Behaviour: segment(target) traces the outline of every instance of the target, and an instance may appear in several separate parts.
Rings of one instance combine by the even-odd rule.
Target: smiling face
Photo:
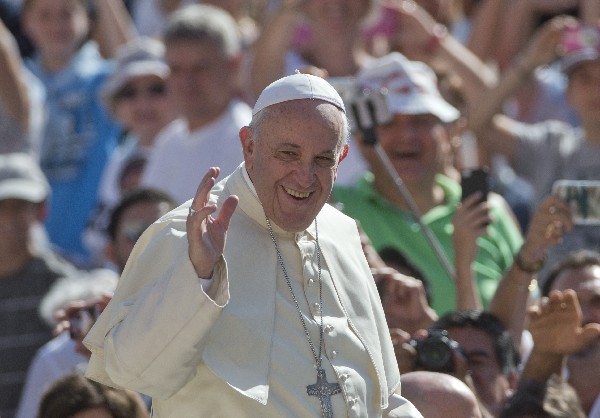
[[[418,188],[431,187],[434,183],[436,174],[442,172],[444,160],[450,151],[450,144],[446,130],[437,117],[430,114],[406,115],[396,113],[390,123],[377,127],[379,143],[390,159],[397,172],[409,188],[413,186]],[[384,169],[379,162],[372,149],[363,146],[362,150],[376,177],[385,177],[377,175]]]
[[[89,22],[86,10],[82,1],[78,0],[34,0],[28,2],[23,12],[22,18],[25,31],[41,55],[44,62],[48,60],[64,62],[66,64],[86,37],[89,29]]]
[[[129,131],[137,135],[143,146],[151,146],[155,137],[162,128],[174,118],[174,113],[170,102],[167,98],[165,80],[155,75],[145,75],[131,78],[116,94],[113,101],[116,119]]]
[[[333,105],[319,100],[294,100],[270,106],[261,112],[267,112],[258,127],[244,127],[239,134],[243,145],[246,167],[267,217],[284,230],[292,232],[302,231],[310,225],[329,197],[337,172],[337,168],[344,149],[343,113]]]
[[[166,42],[165,59],[170,68],[170,75],[167,82],[170,93],[177,110],[185,116],[191,129],[195,129],[217,119],[227,107],[235,91],[235,83],[237,79],[237,60],[225,56],[216,43],[210,40],[190,40],[183,39]]]

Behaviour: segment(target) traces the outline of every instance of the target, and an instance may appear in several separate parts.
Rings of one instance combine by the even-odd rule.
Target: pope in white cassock
[[[113,298],[84,341],[93,354],[86,375],[105,384],[132,389],[153,397],[153,417],[422,417],[417,410],[400,395],[400,375],[378,294],[362,250],[356,223],[327,204],[337,170],[347,151],[348,124],[343,103],[337,92],[324,79],[304,74],[296,74],[277,80],[265,89],[254,106],[252,123],[239,131],[245,161],[230,175],[215,185],[220,169],[211,167],[203,178],[194,198],[161,218],[144,233],[133,250]]]

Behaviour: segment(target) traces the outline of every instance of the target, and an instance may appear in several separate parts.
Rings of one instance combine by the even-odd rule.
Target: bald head
[[[451,375],[440,373],[424,371],[417,371],[401,375],[401,395],[414,404],[424,417],[429,418],[481,418],[476,397],[466,384]]]

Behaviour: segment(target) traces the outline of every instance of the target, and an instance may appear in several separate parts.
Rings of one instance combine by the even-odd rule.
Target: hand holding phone
[[[468,197],[476,192],[481,192],[481,197],[480,202],[483,202],[487,200],[487,196],[490,190],[489,179],[489,170],[485,167],[481,167],[477,168],[465,168],[461,174],[462,202]]]
[[[559,197],[566,202],[570,209],[573,222],[577,224],[594,225],[600,225],[600,181],[584,180],[557,180],[553,186],[553,194]]]

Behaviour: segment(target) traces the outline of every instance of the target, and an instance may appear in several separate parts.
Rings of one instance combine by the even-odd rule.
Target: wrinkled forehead
[[[282,129],[291,132],[301,130],[308,131],[321,132],[325,129],[339,136],[339,140],[343,142],[345,133],[344,130],[347,123],[346,115],[339,108],[328,102],[316,99],[301,99],[283,102],[272,105],[262,110],[254,116],[252,124],[256,130],[256,134],[260,136],[269,136],[269,130],[278,130]]]

